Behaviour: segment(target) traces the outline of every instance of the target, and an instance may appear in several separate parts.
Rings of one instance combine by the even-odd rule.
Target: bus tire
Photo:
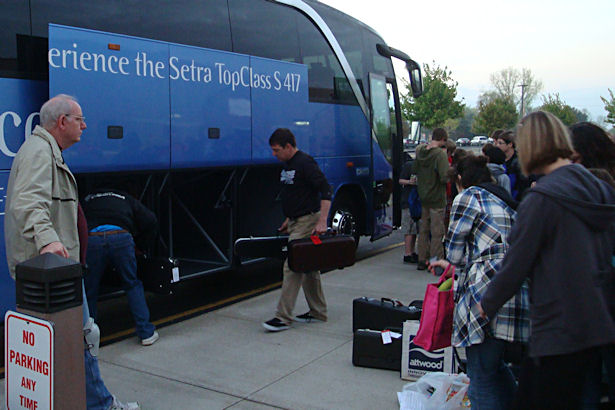
[[[336,198],[332,206],[331,217],[331,228],[338,233],[350,235],[355,239],[355,246],[358,246],[360,235],[358,215],[357,207],[356,207],[349,196],[343,196],[340,198]]]

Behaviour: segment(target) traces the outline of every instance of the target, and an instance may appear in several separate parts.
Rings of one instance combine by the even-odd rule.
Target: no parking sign
[[[53,409],[53,375],[54,331],[52,323],[38,318],[12,311],[7,311],[5,318],[5,374],[6,404],[8,409],[27,409],[32,410]]]

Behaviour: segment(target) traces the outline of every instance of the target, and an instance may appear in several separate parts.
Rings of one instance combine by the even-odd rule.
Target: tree
[[[582,110],[575,107],[571,107],[574,113],[576,118],[576,122],[585,122],[589,121],[589,117],[590,115],[586,108]]]
[[[491,74],[490,79],[492,85],[496,96],[511,98],[515,106],[520,106],[522,93],[523,92],[524,111],[529,112],[528,108],[541,90],[543,86],[542,82],[534,77],[530,69],[524,68],[520,71],[512,67],[508,67],[498,72]]]
[[[610,100],[608,100],[602,96],[600,97],[603,102],[605,106],[606,107],[604,107],[607,112],[607,116],[606,117],[605,122],[615,125],[615,97],[613,92],[611,89],[607,89],[610,95]]]
[[[554,94],[549,94],[545,96],[542,96],[543,102],[542,106],[538,109],[549,112],[553,114],[561,120],[564,124],[568,126],[573,124],[577,121],[577,117],[575,113],[574,108],[564,102],[559,95],[559,92]]]
[[[443,126],[447,120],[462,117],[464,105],[461,101],[454,100],[457,96],[457,89],[458,83],[450,77],[452,73],[446,66],[442,68],[433,61],[433,67],[425,63],[423,79],[424,92],[422,96],[415,99],[411,97],[411,91],[410,84],[406,82],[406,93],[402,97],[402,101],[401,105],[403,114],[406,119],[410,121],[420,121],[423,126],[429,129]]]
[[[463,116],[458,120],[458,124],[449,134],[450,138],[457,139],[463,137],[467,137],[471,136],[472,132],[472,124],[475,117],[477,113],[477,108],[465,106]]]
[[[513,100],[509,97],[496,97],[490,100],[479,102],[478,112],[474,119],[472,127],[472,131],[477,134],[488,135],[495,129],[506,129],[514,127],[518,118],[518,113]]]
[[[449,137],[452,138],[457,139],[455,138],[454,137],[454,133],[460,123],[460,118],[455,118],[457,119],[447,119],[443,125],[442,126],[447,132]]]

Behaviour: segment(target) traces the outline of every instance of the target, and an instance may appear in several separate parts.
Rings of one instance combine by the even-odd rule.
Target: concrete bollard
[[[82,269],[80,263],[50,253],[45,253],[22,263],[16,266],[16,303],[18,312],[54,323],[54,364],[53,375],[54,379],[53,406],[57,409],[86,409],[84,354],[83,320]]]

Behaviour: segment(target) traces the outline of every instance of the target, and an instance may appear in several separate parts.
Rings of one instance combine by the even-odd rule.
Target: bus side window
[[[19,0],[2,0],[0,3],[0,24],[3,28],[0,31],[0,77],[26,78],[30,78],[30,70],[26,60],[29,56],[25,53],[26,49],[24,46],[24,37],[29,36],[30,32],[29,6],[27,1]]]
[[[231,51],[230,27],[226,2],[194,0],[180,0],[156,3],[154,7],[151,0],[130,0],[125,7],[123,2],[107,2],[72,0],[30,0],[32,12],[32,32],[34,36],[47,37],[49,22],[65,25],[176,43]],[[28,1],[14,0],[27,5]],[[71,9],[75,12],[66,12]]]
[[[359,105],[351,89],[347,79],[337,58],[332,49],[325,38],[312,22],[302,15],[298,15],[297,20],[297,24],[302,55],[302,62],[308,66],[309,99],[314,102],[337,103],[355,105]]]
[[[229,11],[231,24],[233,47],[234,52],[291,62],[300,62],[300,54],[296,23],[297,12],[289,7],[265,1],[245,0],[229,0]]]

